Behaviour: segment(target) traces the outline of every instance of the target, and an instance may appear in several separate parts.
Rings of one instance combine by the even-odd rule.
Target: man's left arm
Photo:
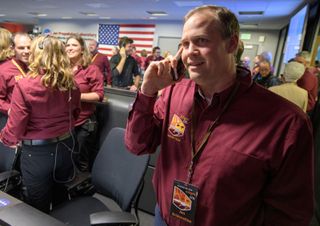
[[[277,163],[278,167],[270,176],[270,180],[264,191],[264,225],[267,226],[281,225],[300,226],[309,226],[313,214],[314,180],[313,142],[311,124],[309,120],[305,117],[304,119],[299,118],[293,121],[292,129],[288,131],[286,139],[283,143],[283,149],[282,148],[275,151],[274,155],[279,157],[280,161]],[[277,159],[273,159],[273,161],[278,161]],[[281,149],[285,152],[281,153]]]

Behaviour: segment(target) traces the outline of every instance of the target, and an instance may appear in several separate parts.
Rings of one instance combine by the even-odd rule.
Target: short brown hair
[[[197,7],[188,12],[184,19],[185,23],[190,17],[199,12],[206,11],[212,13],[214,18],[216,18],[219,23],[219,27],[221,35],[224,39],[230,38],[234,35],[235,35],[239,36],[239,32],[240,28],[239,23],[234,13],[233,13],[225,7],[221,7],[212,5],[202,5],[204,6]]]

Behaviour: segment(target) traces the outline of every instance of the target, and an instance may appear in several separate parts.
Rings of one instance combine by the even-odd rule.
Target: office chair
[[[20,178],[20,173],[16,170],[15,169],[16,161],[18,157],[18,150],[17,150],[7,147],[1,143],[0,144],[0,190],[4,192],[8,192],[17,187],[21,181]]]
[[[132,204],[137,211],[137,197],[141,191],[141,187],[143,183],[143,179],[149,160],[149,155],[140,156],[136,156],[130,153],[126,148],[124,142],[125,129],[121,128],[112,128],[102,145],[93,165],[91,177],[97,193],[106,197],[110,198],[116,202],[122,211],[113,213],[107,205],[93,196],[88,196],[78,197],[55,207],[50,215],[61,221],[70,225],[79,226],[110,224],[138,225],[139,221],[138,217],[131,214]]]

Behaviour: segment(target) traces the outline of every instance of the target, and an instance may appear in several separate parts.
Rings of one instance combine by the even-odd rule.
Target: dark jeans
[[[71,136],[65,140],[55,143],[44,145],[35,146],[31,145],[23,145],[21,155],[21,169],[23,184],[26,189],[26,201],[27,203],[44,212],[48,213],[50,209],[50,205],[51,201],[55,202],[56,198],[54,196],[61,197],[62,184],[70,180],[74,174],[74,169],[72,161],[72,157],[73,140]]]
[[[161,216],[160,210],[158,204],[157,204],[155,208],[155,215],[154,222],[155,220],[154,225],[155,226],[167,226],[167,225]]]
[[[1,131],[2,127],[3,129],[6,124],[8,117],[8,116],[2,113],[0,113],[0,129]]]
[[[97,129],[97,123],[94,116],[93,115],[90,119],[83,124],[78,126],[74,128],[75,136],[77,141],[76,148],[77,152],[74,157],[76,165],[79,170],[83,172],[87,171],[91,171],[92,166],[96,156],[98,152]]]

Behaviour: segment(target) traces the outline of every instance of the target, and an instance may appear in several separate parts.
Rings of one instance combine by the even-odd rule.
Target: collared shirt
[[[103,80],[103,76],[97,66],[93,65],[90,65],[86,68],[82,68],[84,67],[79,66],[78,70],[74,73],[74,78],[76,82],[79,87],[81,93],[85,93],[96,92],[99,97],[99,101],[102,101],[104,96]],[[95,110],[95,103],[81,102],[81,111],[79,116],[77,120],[76,121],[76,126],[83,124],[94,112]]]
[[[264,77],[259,73],[255,75],[253,79],[256,82],[266,88],[273,87],[271,86],[276,86],[281,84],[281,81],[276,77],[271,74],[271,73],[265,77]]]
[[[307,91],[299,87],[298,87],[296,83],[287,83],[277,86],[270,87],[269,90],[285,98],[295,104],[299,107],[306,113],[308,101],[308,95]]]
[[[128,55],[124,64],[122,72],[120,74],[119,72],[116,67],[117,67],[121,59],[121,56],[122,55],[118,54],[111,57],[110,61],[112,73],[112,86],[119,87],[128,87],[133,85],[133,77],[140,75],[138,65],[136,61],[132,56]]]
[[[17,82],[12,96],[11,109],[7,123],[0,134],[0,138],[4,144],[9,146],[17,144],[18,141],[26,139],[45,139],[57,137],[69,131],[74,124],[74,119],[77,118],[80,111],[80,92],[78,88],[71,91],[71,102],[69,102],[69,91],[61,91],[43,86],[41,82],[41,76],[37,76],[36,78],[27,77],[22,79]]]
[[[10,107],[11,98],[13,90],[15,85],[18,80],[24,77],[28,70],[28,66],[21,61],[20,61],[14,58],[8,60],[0,65],[0,112],[7,114]],[[20,70],[15,64],[15,63],[20,67]],[[22,70],[22,74],[21,71],[19,71]]]
[[[248,226],[277,225],[308,226],[313,213],[313,148],[311,124],[306,115],[292,104],[275,94],[253,83],[249,72],[243,69],[239,69],[237,79],[240,83],[239,89],[227,110],[223,113],[217,126],[213,131],[198,159],[194,164],[192,182],[199,190],[195,220],[195,226]],[[204,99],[197,97],[197,87],[193,81],[185,79],[165,89],[159,99],[138,93],[137,98],[129,114],[125,138],[126,145],[130,151],[136,154],[153,153],[161,142],[161,150],[157,162],[153,180],[157,200],[163,217],[167,224],[185,226],[189,225],[170,215],[170,209],[174,180],[186,181],[191,160],[191,138],[190,134],[192,114],[192,106],[195,101],[196,110],[195,145],[199,145],[210,124],[214,121],[234,88],[230,87],[220,93],[214,94],[211,105],[207,105]]]
[[[92,59],[92,63],[90,64],[93,64],[97,66],[102,74],[104,75],[104,81],[107,82],[108,85],[111,85],[112,79],[110,65],[109,60],[107,56],[101,53],[97,52],[93,57]]]
[[[162,56],[154,57],[153,55],[149,55],[149,57],[148,55],[145,61],[145,69],[147,69],[149,65],[152,61],[160,61],[164,59]]]
[[[318,93],[318,78],[307,68],[305,72],[302,76],[297,82],[297,85],[302,88],[306,90],[308,93],[308,101],[307,112],[312,111],[315,105],[317,99]]]

